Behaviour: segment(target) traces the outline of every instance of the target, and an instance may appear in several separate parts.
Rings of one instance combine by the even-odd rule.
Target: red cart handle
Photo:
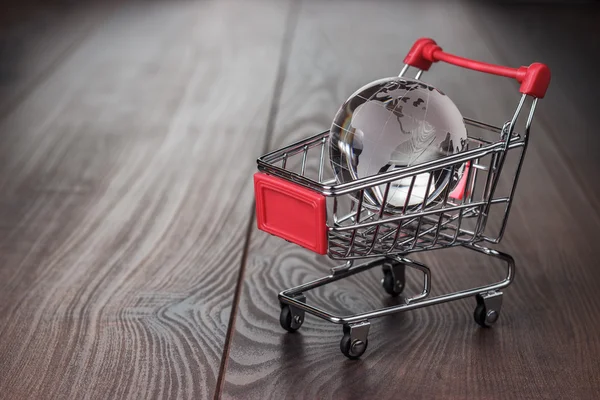
[[[441,61],[461,67],[496,75],[503,76],[516,79],[521,84],[520,88],[520,92],[538,98],[543,98],[549,85],[551,76],[550,70],[545,64],[539,63],[534,63],[527,67],[513,68],[501,66],[473,60],[457,56],[444,52],[440,46],[438,46],[434,40],[427,38],[422,38],[417,40],[405,58],[404,63],[416,68],[427,71],[431,66],[433,62]]]

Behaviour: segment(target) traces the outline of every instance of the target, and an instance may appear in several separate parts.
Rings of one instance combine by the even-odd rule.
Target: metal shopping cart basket
[[[408,310],[473,296],[478,301],[473,315],[478,324],[485,327],[492,325],[498,319],[502,303],[502,290],[513,281],[515,269],[514,260],[510,255],[485,247],[485,243],[498,243],[503,236],[528,142],[530,128],[538,98],[544,97],[550,80],[550,72],[547,66],[538,63],[515,69],[475,61],[445,53],[432,39],[419,39],[413,46],[404,61],[401,77],[412,67],[417,69],[416,80],[436,62],[441,61],[465,68],[516,79],[520,84],[521,97],[513,117],[501,127],[464,118],[468,131],[467,150],[439,159],[338,184],[328,161],[327,143],[328,132],[321,133],[265,155],[257,160],[259,172],[255,174],[257,224],[260,229],[333,259],[346,261],[343,265],[333,268],[329,276],[280,292],[279,297],[281,307],[280,322],[283,328],[292,332],[301,328],[306,312],[343,326],[343,337],[340,344],[341,352],[349,358],[359,358],[366,351],[370,319]],[[405,267],[414,268],[424,273],[423,286],[419,294],[406,298],[397,305],[349,316],[338,316],[307,303],[305,292],[378,266],[383,268],[383,289],[393,297],[401,294],[405,285]],[[506,265],[506,277],[499,282],[430,298],[431,274],[429,267],[406,257],[410,253],[444,248],[459,246],[499,259]],[[426,203],[427,193],[420,208],[403,206],[400,212],[389,212],[384,205],[376,209],[364,203],[365,190],[376,187],[384,188],[384,202],[392,182],[410,179],[407,202],[417,176],[429,173],[429,187],[434,171],[449,169],[453,172],[463,167],[462,177],[454,189],[449,188],[434,202]],[[507,160],[515,162],[513,176],[505,195],[499,195],[496,189]],[[519,116],[525,108],[530,108],[523,132],[519,134],[515,128]],[[500,221],[494,228],[487,223],[491,211],[500,209]],[[491,140],[475,137],[474,131],[486,132],[496,139]],[[366,259],[365,263],[355,264],[358,259]]]

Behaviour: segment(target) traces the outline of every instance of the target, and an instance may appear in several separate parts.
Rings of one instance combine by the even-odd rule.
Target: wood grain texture
[[[29,96],[32,91],[61,65],[63,60],[71,55],[85,39],[107,19],[116,7],[117,0],[101,1],[87,0],[75,7],[69,0],[54,0],[46,1],[32,0],[18,1],[6,0],[1,4],[0,23],[0,118],[8,114]]]
[[[0,399],[213,398],[252,201],[251,177],[256,156],[262,150],[288,8],[288,2],[254,1],[228,1],[220,2],[136,2],[123,4],[53,70],[0,124]]]
[[[596,111],[593,89],[600,86],[600,77],[596,72],[595,54],[600,52],[597,21],[600,17],[600,4],[571,7],[567,4],[541,7],[517,5],[500,5],[492,4],[470,8],[471,15],[479,17],[473,20],[484,34],[491,50],[507,62],[516,65],[523,63],[522,59],[526,54],[535,59],[543,59],[552,69],[552,94],[546,98],[539,117],[545,124],[548,139],[554,141],[569,169],[575,176],[590,202],[596,207],[600,206],[600,180],[595,178],[599,163],[597,155],[600,150],[600,136],[596,134],[600,121],[600,115]],[[512,29],[503,29],[510,24]],[[561,27],[556,30],[549,27]]]
[[[582,128],[570,133],[575,137],[559,148],[556,140],[547,140],[557,126],[568,125],[555,99],[549,108],[540,105],[507,234],[499,249],[513,253],[519,266],[515,283],[505,291],[503,314],[498,324],[491,330],[478,329],[472,319],[473,301],[458,301],[373,321],[369,338],[369,349],[360,362],[349,361],[338,351],[342,328],[309,316],[297,334],[285,334],[279,326],[277,291],[326,274],[333,262],[258,231],[253,231],[225,379],[224,398],[262,399],[267,398],[463,398],[509,399],[516,398],[598,398],[600,394],[600,336],[600,301],[597,296],[600,274],[593,237],[600,220],[592,191],[595,185],[583,185],[572,165],[595,127],[586,114],[579,114],[577,123]],[[417,37],[434,36],[446,50],[485,61],[521,65],[534,61],[523,45],[509,59],[495,53],[491,40],[503,43],[502,30],[513,29],[497,23],[493,35],[483,31],[492,28],[479,20],[487,10],[453,3],[330,2],[304,1],[301,9],[271,149],[326,129],[339,104],[359,86],[374,79],[398,74],[404,54]],[[445,91],[466,115],[500,125],[512,114],[518,98],[517,85],[502,78],[485,76],[440,64],[424,78]],[[433,293],[475,284],[492,277],[493,262],[455,249],[415,256],[433,268]],[[380,271],[372,271],[345,283],[308,293],[308,301],[344,313],[392,304],[379,285]],[[594,101],[591,93],[584,100],[571,93],[564,77],[555,78],[548,96],[557,93],[574,108],[583,100]],[[586,160],[597,171],[598,161],[589,156]],[[586,13],[584,8],[573,12]]]

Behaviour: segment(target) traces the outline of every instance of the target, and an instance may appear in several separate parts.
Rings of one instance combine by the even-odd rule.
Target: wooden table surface
[[[138,1],[26,1],[5,5],[0,18],[0,399],[326,398],[600,399],[600,251],[595,239],[600,221],[598,75],[588,54],[600,53],[597,5],[487,5],[451,2],[240,0],[184,2]],[[279,326],[277,291],[326,274],[334,262],[255,229],[252,180],[256,158],[263,153],[328,128],[336,109],[355,89],[374,79],[397,74],[412,42],[423,35],[435,38],[445,49],[464,56],[514,66],[545,61],[554,71],[550,91],[539,107],[507,234],[498,248],[516,257],[518,278],[505,292],[502,317],[492,329],[479,329],[472,320],[472,299],[421,309],[372,321],[368,350],[360,361],[349,361],[338,352],[341,327],[308,316],[300,332],[286,335]],[[466,115],[500,125],[510,116],[519,97],[517,83],[437,64],[424,78],[445,91]],[[415,256],[432,267],[434,294],[496,277],[488,259],[454,249]],[[370,271],[339,285],[309,293],[309,302],[347,312],[393,304],[380,288],[380,271]]]

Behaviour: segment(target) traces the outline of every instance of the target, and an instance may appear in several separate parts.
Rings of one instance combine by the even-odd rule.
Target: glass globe
[[[405,78],[393,77],[375,81],[361,88],[344,103],[337,113],[330,129],[329,142],[330,160],[338,182],[343,183],[397,169],[408,167],[447,156],[466,149],[467,134],[462,115],[454,103],[444,93],[422,82]],[[412,177],[392,182],[385,204],[387,211],[397,212],[405,206],[417,208],[422,204],[428,204],[440,196],[448,185],[455,186],[462,175],[465,165],[461,165],[452,175],[449,167],[416,176],[410,196],[407,201]],[[386,184],[364,190],[364,205],[379,209],[382,205]]]

